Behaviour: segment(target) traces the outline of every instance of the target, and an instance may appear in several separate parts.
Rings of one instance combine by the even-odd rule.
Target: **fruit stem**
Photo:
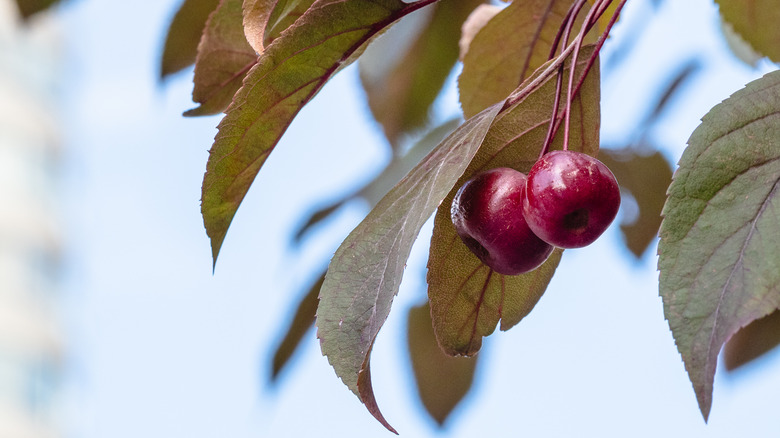
[[[551,130],[549,131],[541,152],[540,157],[546,154],[552,141],[559,129],[563,118],[568,122],[570,109],[573,96],[578,93],[588,73],[598,58],[599,53],[627,0],[620,0],[603,33],[601,34],[587,63],[584,67],[584,71],[571,93],[572,98],[570,100],[567,92],[567,103],[563,114],[557,117],[557,107],[553,114],[551,121]],[[588,32],[611,4],[613,0],[601,0],[591,9],[596,13],[590,14],[583,25],[584,31],[578,34],[578,38]],[[566,132],[564,139],[564,150],[568,149],[568,132]],[[556,88],[556,99],[553,107],[557,106],[560,95]],[[571,88],[571,81],[574,69],[571,70],[569,88]],[[577,44],[576,40],[572,45]],[[572,65],[576,65],[573,60]]]
[[[564,19],[565,26],[560,26],[553,43],[551,49],[548,59],[552,59],[557,49],[559,42],[566,47],[576,18],[584,5],[586,0],[581,0],[570,7]],[[561,94],[564,69],[562,64],[558,69],[557,75],[552,114],[543,146],[539,156],[540,158],[546,154],[552,141],[556,128],[555,120],[557,119]]]
[[[568,150],[570,127],[571,106],[573,98],[573,88],[576,69],[576,65],[581,47],[583,43],[585,35],[590,27],[592,27],[606,8],[601,6],[606,5],[607,7],[612,0],[601,0],[589,10],[584,22],[581,30],[573,42],[574,46],[571,65],[569,73],[569,80],[567,90],[566,104],[564,108],[565,119],[563,145],[562,150]],[[593,64],[588,64],[583,74],[586,75]],[[598,53],[597,49],[594,53]]]

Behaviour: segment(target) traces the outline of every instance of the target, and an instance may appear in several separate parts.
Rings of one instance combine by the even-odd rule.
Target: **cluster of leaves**
[[[322,350],[341,379],[389,430],[394,431],[381,415],[371,387],[370,352],[397,293],[411,247],[424,223],[435,213],[428,267],[429,302],[409,312],[409,345],[421,395],[430,413],[441,423],[468,389],[477,362],[452,355],[475,356],[485,335],[514,326],[531,311],[544,292],[561,258],[560,249],[537,271],[513,277],[493,273],[461,244],[448,217],[453,193],[464,180],[482,170],[505,165],[526,172],[539,155],[557,101],[570,113],[572,128],[568,134],[569,147],[593,155],[599,151],[600,83],[598,63],[588,71],[588,61],[599,49],[587,45],[574,62],[562,48],[557,56],[552,44],[574,0],[517,0],[501,6],[466,0],[185,0],[170,26],[160,71],[163,77],[195,64],[193,100],[200,106],[184,113],[189,116],[225,113],[211,149],[202,190],[202,211],[215,262],[229,225],[252,182],[296,115],[336,73],[360,58],[360,73],[370,108],[394,152],[394,160],[377,179],[348,198],[364,197],[374,208],[337,250],[328,268],[305,298],[273,362],[277,373],[316,318]],[[640,135],[630,147],[604,150],[600,157],[615,171],[624,193],[632,195],[640,209],[636,222],[621,225],[629,250],[640,258],[659,232],[659,288],[666,316],[706,420],[709,415],[717,357],[726,342],[726,366],[733,369],[780,343],[780,127],[780,71],[753,82],[710,111],[692,135],[672,179],[670,165]],[[728,31],[761,56],[780,62],[779,10],[771,0],[716,0]],[[464,119],[431,127],[431,106],[458,60],[463,64],[457,85]],[[645,120],[645,128],[653,124],[673,93],[698,67],[693,61],[680,69]],[[554,71],[567,78],[571,69],[580,84],[572,102],[566,102],[557,90]],[[46,8],[56,1],[17,1],[24,17]],[[320,210],[301,231],[338,208],[346,199]],[[371,54],[380,43],[396,48],[396,57]],[[561,148],[563,134],[559,132],[550,147]],[[400,33],[391,29],[398,21],[409,24]],[[595,8],[612,2],[595,0]],[[616,13],[614,3],[604,17]]]

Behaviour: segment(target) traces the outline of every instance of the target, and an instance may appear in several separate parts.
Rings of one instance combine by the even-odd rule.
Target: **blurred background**
[[[348,202],[295,241],[294,237],[309,215],[373,179],[392,158],[383,134],[370,115],[355,65],[338,74],[301,112],[266,163],[233,222],[212,275],[211,252],[199,211],[200,186],[219,117],[185,118],[180,115],[191,107],[192,67],[160,81],[160,61],[167,28],[180,5],[180,0],[121,2],[68,0],[23,22],[12,0],[0,1],[0,437],[230,437],[338,435],[346,437],[390,436],[340,381],[321,354],[313,330],[308,330],[289,364],[273,378],[272,357],[298,305],[344,237],[369,210],[361,200]],[[637,255],[626,244],[618,222],[635,220],[638,206],[629,196],[615,225],[591,247],[566,252],[550,287],[531,315],[510,331],[486,339],[471,389],[442,427],[428,415],[418,397],[407,345],[407,313],[425,301],[425,266],[431,223],[426,224],[413,251],[395,307],[376,342],[372,358],[374,389],[386,419],[404,436],[507,436],[696,437],[775,436],[780,428],[780,355],[776,350],[730,373],[717,372],[711,421],[706,426],[664,317],[657,287],[655,241]],[[640,145],[676,164],[691,132],[711,107],[776,66],[733,50],[724,36],[716,5],[708,0],[669,1],[630,0],[603,53],[602,143],[607,150]],[[433,120],[440,123],[459,115],[454,73],[434,108]]]

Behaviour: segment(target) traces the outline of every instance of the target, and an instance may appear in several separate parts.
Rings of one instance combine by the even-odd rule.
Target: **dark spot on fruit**
[[[475,239],[471,237],[464,237],[463,240],[464,244],[481,260],[487,260],[489,256],[489,251],[481,244]]]
[[[579,209],[567,214],[563,216],[563,225],[566,229],[573,230],[578,230],[584,228],[588,225],[589,219],[589,213],[587,209]]]

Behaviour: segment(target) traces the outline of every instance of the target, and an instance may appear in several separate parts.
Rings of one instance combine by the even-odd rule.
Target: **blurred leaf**
[[[396,149],[399,145],[399,137],[423,126],[428,120],[429,110],[458,59],[458,42],[461,30],[461,25],[469,13],[484,0],[441,0],[436,4],[422,30],[404,54],[393,62],[388,70],[382,72],[377,75],[367,74],[366,63],[378,57],[386,58],[393,54],[384,53],[372,55],[371,50],[387,51],[387,45],[375,45],[370,48],[360,62],[362,83],[368,98],[369,107],[375,119],[383,126],[386,137]],[[393,37],[392,31],[384,35],[385,39]]]
[[[780,311],[775,311],[766,316],[755,320],[742,328],[727,341],[724,351],[724,360],[725,366],[728,371],[732,371],[759,357],[773,349],[780,343]]]
[[[730,50],[735,56],[746,64],[753,68],[756,68],[758,62],[763,56],[752,48],[750,44],[745,41],[734,29],[733,25],[721,18],[721,29],[725,40]]]
[[[160,78],[164,78],[169,75],[187,68],[195,62],[197,54],[198,45],[209,15],[217,8],[220,0],[184,0],[174,17],[168,30],[161,60]]]
[[[237,90],[241,87],[243,79],[249,70],[257,61],[257,55],[252,47],[247,43],[242,26],[242,0],[221,0],[219,5],[209,18],[199,45],[194,74],[193,102],[201,103],[199,107],[185,112],[185,116],[213,115],[224,111],[231,102]]]
[[[318,300],[318,295],[324,279],[324,273],[323,273],[300,302],[292,319],[286,333],[275,351],[272,362],[272,369],[271,380],[275,381],[280,372],[290,359],[305,335],[314,324]]]
[[[560,260],[562,251],[558,250],[539,268],[526,274],[515,276],[502,275],[494,272],[480,261],[462,242],[452,224],[450,210],[454,195],[462,184],[476,173],[498,167],[510,167],[526,173],[538,158],[547,133],[556,89],[556,76],[552,75],[534,92],[496,118],[481,148],[439,207],[435,218],[428,265],[429,298],[436,334],[442,349],[449,355],[473,355],[480,349],[483,337],[492,333],[501,319],[501,330],[507,330],[516,324],[531,311],[544,292]],[[600,86],[598,64],[596,62],[572,104],[572,127],[568,148],[594,155],[598,151],[600,116]],[[585,46],[579,59],[578,70],[583,68],[593,48]],[[563,130],[559,130],[550,149],[561,149]]]
[[[780,62],[780,20],[780,5],[777,0],[716,0],[720,7],[720,13],[723,19],[732,25],[735,32],[741,36],[754,50],[768,57],[774,62]]]
[[[355,193],[349,195],[338,201],[314,211],[294,235],[294,241],[298,242],[309,229],[336,211],[345,203],[354,198],[363,198],[372,209],[387,193],[395,185],[424,157],[461,123],[460,117],[448,121],[431,130],[421,139],[405,154],[400,156],[395,155],[389,165],[374,179]]]
[[[464,170],[479,147],[502,104],[499,103],[468,120],[439,145],[387,194],[343,242],[332,259],[321,291],[317,319],[318,334],[323,352],[340,378],[363,402],[372,414],[390,430],[394,431],[384,419],[378,409],[371,385],[369,358],[374,341],[389,312],[394,297],[397,292],[411,248],[421,228]]]
[[[430,309],[427,303],[416,307],[410,308],[408,317],[407,328],[408,344],[412,366],[419,395],[427,411],[439,425],[443,424],[456,405],[464,398],[471,388],[477,363],[477,357],[467,358],[456,358],[445,355],[439,347],[433,330]]]
[[[475,36],[463,60],[463,70],[458,81],[461,105],[466,118],[470,117],[488,106],[504,99],[529,75],[548,60],[551,45],[573,0],[515,0],[490,20]]]
[[[639,150],[635,147],[627,147],[619,150],[601,149],[599,159],[610,168],[616,177],[621,188],[630,193],[635,200],[638,207],[638,216],[635,221],[628,223],[624,222],[620,226],[626,245],[636,258],[640,258],[658,234],[661,221],[661,213],[666,197],[666,191],[672,179],[672,167],[659,151],[649,154]]]
[[[463,61],[471,43],[478,32],[496,15],[504,8],[500,6],[489,4],[481,4],[468,16],[461,29],[461,36],[459,42],[459,59]]]
[[[396,20],[428,4],[429,0],[406,4],[400,0],[378,0],[370,2],[359,0],[320,0],[263,52],[256,65],[252,67],[218,127],[219,131],[211,149],[203,184],[201,208],[206,229],[211,241],[213,258],[215,262],[228,228],[237,209],[266,159],[301,108],[310,101],[331,77],[351,62],[353,54],[359,51],[364,44]]]
[[[16,2],[19,12],[24,19],[28,18],[34,14],[42,11],[47,9],[53,5],[59,2],[59,0],[16,0]]]
[[[640,129],[646,129],[655,124],[660,116],[666,109],[670,100],[679,90],[682,84],[701,68],[701,63],[697,56],[687,60],[668,83],[661,94],[660,93],[655,105],[642,123]]]
[[[739,328],[780,308],[780,141],[780,72],[775,71],[751,83],[711,110],[691,136],[669,189],[660,232],[659,254],[660,288],[665,314],[693,385],[705,421],[711,409],[713,383],[718,354],[723,345]]]
[[[594,29],[598,29],[599,34],[607,29],[608,25],[616,11],[618,6],[619,2],[612,2],[607,8],[602,16],[599,18],[597,27]],[[588,0],[588,4],[592,5],[597,0]]]

